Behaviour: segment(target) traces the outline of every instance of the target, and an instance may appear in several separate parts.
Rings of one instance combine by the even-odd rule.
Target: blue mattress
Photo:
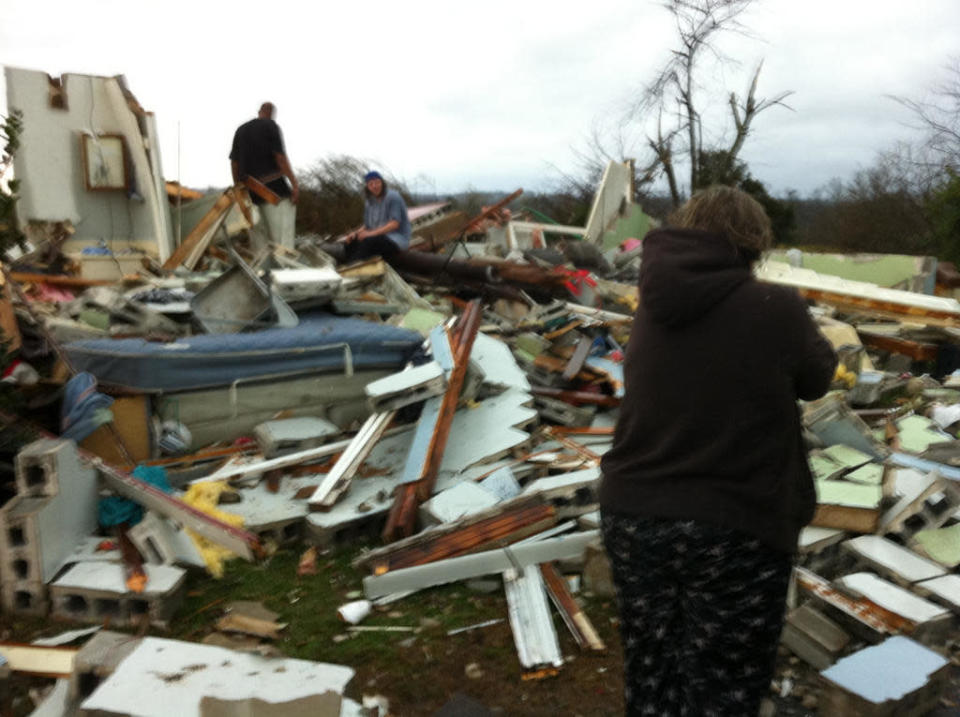
[[[237,380],[309,372],[345,372],[349,361],[354,370],[373,369],[400,369],[410,360],[418,360],[423,337],[417,332],[362,320],[322,314],[302,317],[299,325],[292,328],[276,328],[250,333],[204,335],[181,339],[171,343],[148,342],[142,339],[102,339],[73,342],[64,346],[77,371],[90,371],[102,384],[145,392],[165,392],[228,386]]]

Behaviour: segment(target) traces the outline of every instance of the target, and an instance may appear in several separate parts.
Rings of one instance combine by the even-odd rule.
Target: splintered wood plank
[[[33,675],[58,678],[72,676],[74,663],[78,649],[65,647],[44,647],[15,643],[0,643],[0,656],[6,659],[13,671],[28,673]]]
[[[232,188],[225,191],[191,231],[176,250],[163,265],[163,269],[170,271],[184,263],[205,238],[208,242],[212,235],[212,231],[223,219],[235,200]]]

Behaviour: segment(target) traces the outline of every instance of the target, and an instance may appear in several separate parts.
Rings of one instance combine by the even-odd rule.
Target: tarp
[[[299,327],[275,328],[253,333],[205,335],[180,339],[170,343],[154,343],[141,339],[98,339],[68,343],[64,348],[77,370],[90,372],[103,384],[147,392],[172,391],[229,386],[237,380],[273,376],[287,376],[308,371],[327,372],[346,372],[354,369],[401,368],[418,354],[424,339],[419,333],[383,324],[325,314],[302,317]]]

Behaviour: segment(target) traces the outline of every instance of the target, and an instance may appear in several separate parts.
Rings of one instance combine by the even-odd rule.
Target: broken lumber
[[[79,649],[67,647],[50,647],[8,642],[2,642],[0,646],[0,654],[9,664],[11,670],[38,676],[56,678],[67,678],[73,674],[74,662]]]
[[[566,582],[553,563],[542,563],[539,567],[550,598],[575,640],[581,648],[597,651],[604,651],[607,647],[597,633],[591,622],[571,593]]]
[[[122,472],[114,468],[101,459],[78,449],[79,453],[94,467],[101,472],[107,485],[115,492],[165,516],[239,555],[250,562],[260,556],[262,549],[259,538],[254,534],[223,522],[131,475]]]
[[[443,524],[360,556],[353,564],[357,567],[367,567],[376,575],[403,568],[430,563],[512,543],[556,525],[555,508],[538,496],[518,498],[480,513],[473,514],[454,523]]]
[[[232,187],[223,192],[216,202],[184,239],[181,244],[162,266],[164,270],[171,271],[182,264],[186,263],[188,259],[204,242],[209,243],[214,233],[224,219],[231,206],[236,202],[236,196]]]
[[[357,470],[359,469],[396,415],[396,410],[372,414],[363,425],[323,481],[312,495],[309,502],[309,510],[329,510],[349,488],[350,483]]]
[[[494,573],[501,573],[512,568],[516,569],[532,564],[579,557],[590,542],[598,538],[600,531],[592,530],[577,533],[569,536],[547,539],[454,558],[419,566],[396,570],[377,576],[369,576],[363,579],[364,592],[369,599],[409,590],[414,590]]]
[[[432,493],[448,438],[450,428],[466,375],[470,354],[482,317],[480,300],[472,300],[455,324],[452,336],[447,335],[453,355],[453,365],[448,378],[447,388],[437,407],[432,404],[437,399],[428,400],[427,408],[436,410],[432,432],[421,467],[417,471],[417,477],[411,482],[401,484],[398,488],[382,536],[386,542],[413,534],[418,505],[428,499]],[[442,347],[435,341],[434,351],[438,356]],[[429,419],[429,415],[421,417],[421,423]]]

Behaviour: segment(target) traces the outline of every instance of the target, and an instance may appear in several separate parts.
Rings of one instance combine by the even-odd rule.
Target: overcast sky
[[[51,73],[123,74],[143,107],[157,114],[165,176],[195,187],[224,186],[231,180],[227,155],[235,126],[254,116],[261,101],[274,101],[293,167],[303,170],[325,155],[346,154],[369,159],[416,191],[548,189],[561,171],[576,172],[575,149],[584,147],[593,127],[615,116],[665,59],[676,38],[665,9],[652,0],[594,0],[589,3],[486,0],[482,2],[299,2],[238,0],[228,3],[173,0],[159,2],[4,0],[0,16],[0,63]],[[699,96],[705,113],[722,111],[727,90],[743,91],[752,67],[764,60],[758,96],[770,96],[792,89],[791,109],[773,108],[759,118],[742,154],[754,175],[778,193],[794,188],[804,194],[871,163],[877,151],[911,135],[906,112],[886,95],[923,96],[950,57],[960,54],[960,3],[956,0],[759,0],[743,19],[755,37],[727,37],[720,46],[742,65],[718,71],[705,64]],[[705,135],[720,133],[723,122],[705,124]]]

